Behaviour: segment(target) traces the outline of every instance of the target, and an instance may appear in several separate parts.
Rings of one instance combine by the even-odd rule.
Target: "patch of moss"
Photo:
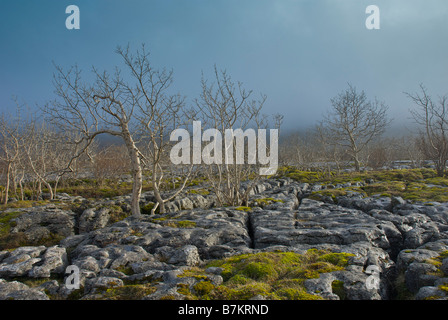
[[[176,228],[194,228],[198,225],[195,221],[187,220],[178,220],[174,218],[170,218],[165,216],[166,217],[161,217],[152,219],[151,221],[158,224],[169,227]]]
[[[436,185],[448,187],[448,178],[446,177],[434,177],[425,179],[425,180],[426,183]]]
[[[382,181],[364,186],[360,188],[369,196],[377,194],[385,194],[385,192],[388,196],[393,195],[401,195],[402,192],[406,190],[406,183],[402,181]]]
[[[41,239],[38,242],[34,243],[29,243],[32,245],[43,245],[47,247],[48,247],[59,244],[65,237],[62,235],[55,233],[50,232],[48,236]]]
[[[446,258],[448,258],[448,250],[446,251],[444,251],[439,254],[439,258],[442,260]]]
[[[133,267],[127,266],[121,266],[117,268],[114,270],[121,272],[126,275],[130,275],[134,274],[134,272],[132,268]]]
[[[284,167],[280,167],[277,171],[277,176],[280,177],[287,177],[300,182],[313,183],[328,178],[327,175],[321,172],[305,171],[295,168],[292,166],[282,166]]]
[[[0,212],[0,250],[13,249],[22,246],[30,245],[29,244],[25,234],[23,232],[19,232],[11,234],[10,231],[16,224],[14,220],[16,218],[22,214],[22,212]]]
[[[4,250],[13,249],[18,247],[25,246],[29,245],[28,240],[24,232],[17,232],[19,233],[10,234],[0,237],[0,250]]]
[[[413,169],[415,170],[387,170],[378,172],[358,173],[366,179],[374,179],[374,183],[367,184],[361,187],[351,187],[332,189],[326,189],[314,192],[311,194],[310,198],[316,200],[321,200],[323,196],[330,196],[334,201],[340,196],[346,196],[351,191],[360,193],[364,196],[379,195],[385,197],[399,196],[406,200],[414,202],[448,202],[448,187],[445,186],[445,178],[436,178],[438,177],[424,178],[436,173],[427,172],[422,170]],[[334,181],[339,180],[351,180],[347,178],[349,177],[353,178],[357,176],[352,175],[344,178],[333,179]]]
[[[188,191],[188,193],[193,194],[205,195],[209,195],[210,193],[211,192],[205,189],[192,189]]]
[[[140,210],[141,214],[148,215],[150,215],[153,208],[154,208],[155,204],[156,203],[150,202],[149,203],[141,207]],[[155,213],[159,213],[159,206],[155,211]]]
[[[215,288],[209,295],[210,299],[221,300],[248,300],[253,297],[259,295],[265,296],[269,296],[271,291],[271,287],[269,284],[261,282],[252,282],[242,286],[231,286],[221,285]]]
[[[98,300],[138,300],[142,298],[155,292],[157,288],[149,284],[138,284],[134,285],[126,285],[118,287],[109,288],[102,292],[102,293]]]
[[[131,234],[138,237],[142,237],[144,234],[140,231],[132,229],[131,232]]]
[[[18,281],[32,288],[35,288],[51,280],[60,280],[60,278],[53,276],[49,278],[37,278],[21,277],[17,277],[11,280],[14,281]]]
[[[268,198],[254,199],[254,205],[262,207],[264,207],[270,204],[279,202],[281,203],[285,202],[283,200],[279,199],[275,199],[271,197]]]
[[[252,209],[251,207],[243,206],[238,206],[240,207],[236,207],[235,210],[247,212],[251,211]]]
[[[448,257],[448,250],[442,252],[436,257],[430,258],[425,260],[424,262],[430,264],[434,265],[438,269],[430,274],[436,275],[441,277],[448,276],[447,274],[443,274],[445,273],[440,269],[442,265],[442,261],[446,258]]]
[[[196,284],[193,287],[197,295],[204,296],[209,294],[215,287],[210,281],[201,281]]]
[[[430,184],[447,187],[448,185],[448,178],[444,177],[437,177],[435,170],[431,169],[405,169],[383,170],[363,172],[354,172],[344,173],[312,171],[302,171],[292,166],[278,168],[277,177],[289,177],[302,182],[313,183],[325,183],[336,184],[350,182],[372,180],[376,182],[367,185],[364,189],[370,195],[376,193],[388,193],[392,195],[396,192],[404,191],[404,187],[408,184],[415,183]]]
[[[268,263],[268,261],[255,261],[247,264],[241,271],[245,276],[254,280],[268,280],[278,276],[278,274],[274,266]]]
[[[81,288],[71,291],[70,293],[67,297],[66,300],[80,300],[84,295],[84,287],[82,286],[79,287]]]
[[[277,300],[320,300],[322,299],[318,296],[307,293],[305,289],[301,288],[282,288],[278,290],[271,296]]]
[[[441,298],[443,297],[439,296],[435,295],[436,296],[430,296],[423,299],[427,301],[442,299]]]
[[[429,186],[424,183],[418,183],[414,182],[409,184],[406,189],[401,196],[406,200],[426,202],[434,201],[439,202],[448,202],[448,189],[445,187]]]
[[[192,228],[196,227],[196,222],[188,220],[179,220],[181,221],[176,221],[177,227],[180,228]]]
[[[162,297],[161,296],[160,300],[175,300],[175,299],[174,295],[166,295]]]
[[[21,212],[1,212],[0,215],[0,237],[3,236],[8,235],[10,231],[11,227],[15,226],[13,221],[12,220],[16,218],[22,214]]]
[[[338,197],[344,196],[348,196],[350,192],[351,193],[355,192],[360,194],[364,197],[368,195],[360,188],[356,187],[350,187],[348,188],[324,189],[324,190],[315,191],[311,194],[309,198],[311,199],[320,201],[323,197],[331,197],[333,201],[336,201]]]
[[[345,300],[346,298],[346,294],[343,281],[337,280],[336,280],[332,282],[332,292],[337,295],[340,299],[341,300]]]
[[[5,205],[5,204],[0,205],[0,210],[11,209],[29,208],[33,207],[42,206],[50,203],[50,201],[48,200],[37,200],[39,201],[33,200],[17,200],[19,201],[9,202],[9,203]],[[55,204],[60,203],[59,201],[52,201],[51,203]]]
[[[207,280],[208,278],[204,273],[204,272],[201,268],[195,267],[193,267],[186,270],[181,274],[180,273],[177,277],[181,278],[188,277],[192,277],[198,280]]]
[[[244,275],[240,274],[237,274],[233,276],[228,280],[229,285],[230,284],[241,285],[245,285],[251,282],[251,279]]]
[[[349,259],[354,256],[353,254],[345,253],[329,253],[319,256],[317,260],[327,262],[335,266],[344,268],[348,266],[349,262]]]
[[[448,294],[448,285],[446,284],[442,285],[441,284],[438,288],[443,291],[447,294]]]
[[[194,277],[200,281],[198,285],[207,292],[196,293],[195,297],[201,299],[229,299],[234,300],[249,299],[257,295],[261,295],[271,299],[304,299],[308,300],[315,299],[321,299],[321,297],[307,293],[303,285],[306,279],[319,277],[321,273],[331,272],[344,269],[348,264],[351,254],[345,253],[334,253],[329,251],[312,249],[302,255],[292,252],[264,252],[253,254],[242,254],[219,260],[212,261],[202,268],[197,267],[185,271],[182,276]],[[209,267],[219,267],[223,269],[221,275],[224,281],[221,285],[212,287],[208,283],[204,270]]]
[[[113,223],[121,221],[127,217],[129,215],[125,212],[124,212],[122,207],[115,205],[111,205],[106,207],[110,209],[110,223]]]
[[[192,291],[191,293],[190,286],[190,285],[182,283],[178,283],[180,284],[177,284],[177,292],[183,295],[185,300],[198,300],[198,299]],[[174,300],[174,297],[173,298]]]

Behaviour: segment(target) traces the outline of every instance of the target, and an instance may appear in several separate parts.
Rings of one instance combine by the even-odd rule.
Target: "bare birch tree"
[[[184,111],[185,105],[185,98],[178,94],[169,94],[168,90],[173,82],[173,72],[164,70],[154,70],[149,62],[149,56],[144,47],[135,54],[129,52],[129,47],[125,48],[118,47],[117,53],[121,55],[136,82],[135,88],[127,87],[128,91],[134,93],[136,110],[135,117],[140,128],[141,154],[144,168],[148,168],[151,173],[151,185],[157,202],[152,211],[153,215],[158,207],[160,213],[165,213],[165,203],[175,198],[185,187],[191,176],[193,165],[189,165],[187,172],[183,172],[179,186],[176,190],[166,197],[162,195],[161,188],[167,178],[165,173],[170,167],[169,163],[170,133],[179,126],[188,125],[190,119]]]
[[[92,83],[83,83],[81,77],[81,71],[75,66],[66,71],[57,65],[54,80],[56,92],[60,99],[52,105],[47,106],[46,111],[51,117],[52,121],[65,128],[81,134],[77,142],[78,151],[72,159],[75,159],[88,150],[94,139],[103,134],[120,137],[125,144],[130,160],[133,183],[131,201],[131,209],[133,216],[140,217],[140,208],[139,203],[142,191],[143,177],[142,173],[144,162],[147,160],[141,150],[141,143],[152,123],[157,117],[157,113],[164,109],[166,113],[181,107],[176,95],[170,95],[168,90],[172,82],[172,72],[155,69],[150,64],[149,55],[143,47],[133,55],[129,52],[129,47],[125,49],[118,47],[116,52],[122,57],[127,77],[123,75],[123,71],[117,67],[113,73],[101,72],[94,68],[92,72],[95,79]],[[160,133],[154,131],[152,136],[156,136]]]
[[[7,119],[4,114],[0,119],[0,160],[4,163],[5,167],[5,189],[3,203],[6,204],[8,203],[9,194],[11,183],[15,180],[12,177],[12,173],[20,158],[21,141],[20,120]]]
[[[200,97],[196,102],[199,117],[204,123],[206,128],[212,128],[218,130],[223,134],[228,129],[239,129],[245,132],[248,129],[261,129],[267,127],[266,119],[260,112],[267,97],[263,95],[257,100],[251,99],[252,91],[248,91],[244,89],[242,83],[234,83],[226,71],[219,71],[215,65],[214,72],[214,83],[209,83],[203,76],[201,80],[201,85],[202,89]],[[216,194],[219,203],[236,206],[247,203],[248,196],[259,176],[257,172],[257,166],[249,163],[248,159],[253,156],[244,151],[232,149],[232,157],[239,152],[244,153],[245,164],[228,163],[225,158],[227,150],[219,155],[215,153],[214,157],[220,157],[222,154],[222,161],[217,161],[220,163],[205,163],[204,167],[208,178]],[[244,190],[242,187],[242,182],[250,180],[251,181]],[[281,124],[282,117],[276,117],[277,125]],[[222,150],[222,145],[216,147]],[[232,144],[232,148],[235,148],[236,144]]]
[[[23,165],[29,176],[34,178],[38,184],[37,196],[41,195],[41,184],[47,188],[49,195],[49,199],[55,199],[56,194],[59,181],[68,172],[67,167],[74,155],[76,150],[72,140],[73,137],[67,132],[59,132],[44,121],[33,120],[27,123],[23,133],[23,141],[21,150],[23,157]]]
[[[335,97],[331,99],[332,108],[324,119],[323,124],[327,129],[334,142],[344,149],[351,158],[354,163],[356,171],[360,171],[361,165],[361,155],[373,139],[381,136],[390,122],[387,117],[387,106],[383,103],[375,99],[374,101],[368,101],[365,92],[357,92],[356,88],[349,84],[349,88]]]
[[[419,148],[428,159],[434,162],[436,170],[438,176],[443,177],[447,172],[448,150],[448,95],[442,96],[436,103],[428,93],[426,88],[421,84],[420,86],[421,92],[413,94],[405,93],[413,101],[417,108],[410,110],[416,123],[421,127],[417,143]]]

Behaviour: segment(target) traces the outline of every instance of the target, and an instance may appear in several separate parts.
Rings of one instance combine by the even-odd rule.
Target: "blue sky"
[[[122,62],[114,52],[117,45],[130,45],[134,49],[144,42],[151,53],[153,64],[157,67],[165,67],[174,71],[174,89],[192,100],[199,95],[201,71],[207,75],[211,73],[214,65],[227,70],[234,80],[243,82],[246,88],[254,90],[254,94],[262,93],[268,96],[264,111],[268,114],[281,113],[285,116],[285,128],[301,128],[314,125],[330,107],[330,99],[346,88],[348,82],[365,91],[370,98],[378,97],[389,105],[389,115],[395,119],[394,126],[399,126],[410,117],[408,110],[412,105],[402,92],[416,92],[420,83],[424,83],[433,95],[448,94],[448,2],[444,0],[191,0],[38,0],[0,0],[0,112],[13,108],[12,95],[29,105],[42,104],[53,98],[52,76],[54,69],[52,61],[66,68],[77,63],[87,75],[91,66],[109,70]],[[67,30],[65,26],[65,8],[73,3],[81,10],[80,30]],[[381,11],[381,30],[366,30],[366,6],[376,4]]]

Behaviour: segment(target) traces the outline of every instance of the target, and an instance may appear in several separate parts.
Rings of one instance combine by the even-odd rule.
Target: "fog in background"
[[[2,0],[0,4],[0,113],[14,108],[13,95],[32,109],[54,98],[52,82],[53,62],[66,68],[76,63],[88,78],[90,66],[110,70],[122,62],[114,52],[117,45],[131,45],[134,49],[144,42],[152,55],[152,63],[157,67],[165,67],[174,71],[174,90],[186,96],[191,101],[199,95],[201,74],[212,75],[214,63],[221,69],[226,69],[235,81],[240,81],[256,95],[263,93],[268,97],[263,111],[268,114],[280,113],[285,116],[283,124],[284,132],[306,129],[315,125],[330,107],[330,99],[346,88],[348,82],[366,92],[367,96],[385,101],[389,108],[389,116],[394,119],[389,134],[402,132],[413,125],[408,111],[412,104],[403,92],[416,92],[422,82],[433,96],[447,94],[448,48],[448,30],[447,25],[448,3],[444,0],[377,0],[373,1],[353,0],[336,1],[332,0],[205,0],[139,1],[98,0],[54,1],[50,0],[30,1]],[[81,10],[81,30],[67,30],[65,26],[65,7],[75,3]],[[376,4],[381,11],[381,30],[366,30],[366,6]]]

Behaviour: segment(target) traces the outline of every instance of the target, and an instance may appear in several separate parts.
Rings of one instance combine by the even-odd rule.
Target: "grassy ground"
[[[300,182],[313,183],[320,183],[330,185],[334,185],[348,183],[369,181],[370,183],[360,187],[353,186],[342,188],[322,190],[314,193],[316,195],[322,195],[334,197],[343,196],[351,192],[357,192],[367,196],[377,195],[388,196],[401,196],[404,200],[427,202],[448,202],[448,177],[437,177],[436,172],[431,169],[417,169],[389,170],[362,172],[340,173],[342,174],[330,173],[308,172],[295,169],[291,167],[283,167],[279,173],[280,176],[289,177]]]
[[[372,171],[359,173],[355,172],[338,174],[334,172],[329,173],[301,171],[292,167],[280,167],[275,177],[280,178],[288,177],[300,182],[326,184],[331,187],[312,193],[311,198],[320,199],[321,196],[329,196],[335,199],[339,196],[347,195],[351,192],[356,192],[366,196],[378,195],[385,196],[400,196],[404,199],[416,202],[448,202],[448,177],[437,177],[435,171],[430,169],[415,169]],[[127,182],[122,182],[107,180],[102,185],[98,185],[97,181],[90,179],[65,182],[58,191],[60,193],[65,192],[73,196],[81,196],[88,199],[100,199],[129,194],[131,190],[131,184]],[[44,205],[51,202],[47,200],[26,200],[22,201],[11,202],[6,205],[0,205],[0,248],[11,248],[26,244],[20,234],[13,235],[9,233],[14,220],[21,212],[12,210],[14,209]],[[114,219],[118,221],[125,217],[127,213],[117,206],[112,209]],[[60,205],[62,209],[78,210],[76,206],[81,206],[81,204],[67,204],[57,201],[51,201],[52,204]],[[369,183],[365,183],[361,186],[352,186],[341,188],[332,188],[337,185],[349,182],[365,182],[369,180]],[[210,191],[202,187],[188,192],[192,194],[207,195]],[[255,200],[258,206],[263,206],[277,200],[269,198]],[[141,208],[143,214],[150,212],[154,204],[150,203]],[[191,181],[190,186],[195,186],[207,181],[202,178]],[[195,227],[188,222],[176,223],[176,227]],[[235,208],[242,211],[249,211],[253,208],[244,206]],[[145,180],[144,191],[151,190],[151,185]],[[164,221],[163,224],[168,224],[172,221]],[[55,239],[49,239],[50,243]]]

